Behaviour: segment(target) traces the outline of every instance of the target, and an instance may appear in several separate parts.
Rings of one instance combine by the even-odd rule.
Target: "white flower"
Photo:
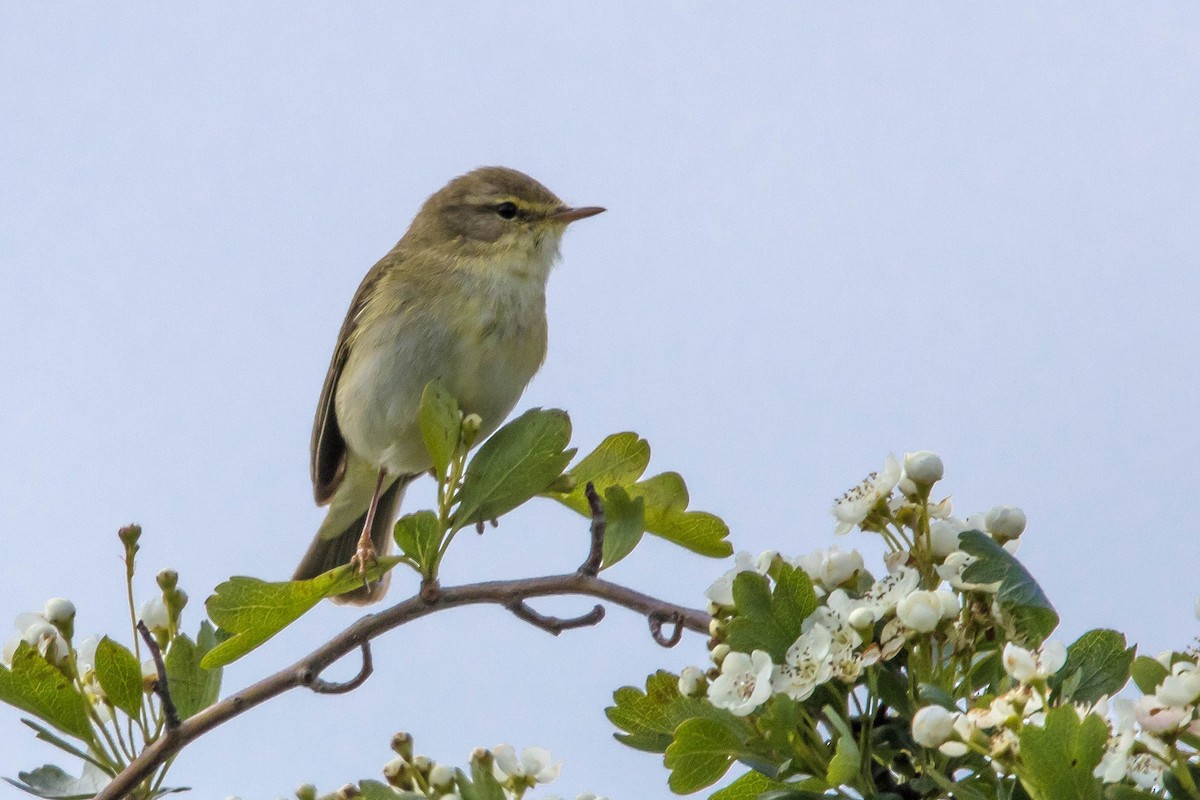
[[[771,693],[771,678],[774,667],[768,654],[760,649],[749,655],[739,652],[730,652],[721,663],[722,672],[708,687],[707,696],[713,706],[729,710],[735,716],[746,716],[768,699]]]
[[[1154,695],[1165,705],[1181,707],[1194,704],[1200,697],[1200,666],[1192,662],[1181,661],[1173,665],[1172,674],[1167,676],[1157,688]]]
[[[987,512],[984,518],[985,529],[1002,541],[1019,537],[1026,528],[1026,515],[1020,508],[1002,505],[993,507]]]
[[[428,780],[432,787],[439,789],[447,789],[452,785],[455,775],[454,770],[442,764],[436,764],[430,769]]]
[[[848,617],[848,623],[856,629],[865,629],[874,624],[875,620],[874,612],[870,609],[865,607],[859,607],[852,610]]]
[[[919,709],[914,716],[912,722],[912,732],[914,740],[923,747],[932,748],[938,747],[947,741],[954,732],[955,714],[938,705],[931,705]]]
[[[705,681],[705,673],[697,667],[689,666],[682,669],[678,682],[678,688],[681,695],[688,696],[696,693],[697,689],[704,685]]]
[[[879,580],[869,588],[862,598],[862,606],[870,609],[875,613],[876,619],[881,619],[895,609],[900,600],[916,590],[920,582],[920,574],[916,569],[905,566],[899,566],[887,576]]]
[[[1006,644],[1002,654],[1002,663],[1005,670],[1012,678],[1023,684],[1044,680],[1059,671],[1066,662],[1066,648],[1059,640],[1047,640],[1037,652],[1032,652],[1011,642]]]
[[[158,596],[144,602],[141,607],[139,617],[151,631],[156,632],[169,630],[169,618],[167,609],[162,597]]]
[[[802,570],[814,581],[818,582],[831,589],[843,584],[858,572],[865,569],[864,559],[857,550],[843,552],[835,546],[827,550],[819,549],[807,555],[792,560],[791,565]]]
[[[733,589],[733,582],[737,575],[743,572],[756,572],[761,575],[766,573],[769,563],[768,559],[766,565],[761,564],[763,558],[756,559],[749,552],[738,552],[735,558],[735,565],[715,581],[706,591],[706,596],[715,604],[730,607],[734,606]]]
[[[785,693],[794,700],[802,701],[810,696],[818,686],[829,680],[833,671],[833,659],[832,655],[833,635],[829,628],[818,623],[801,635],[786,653],[786,663],[776,668],[771,680],[771,688],[776,692]]]
[[[53,598],[45,602],[43,615],[46,620],[52,624],[57,624],[71,620],[75,617],[76,611],[75,606],[68,600],[64,598]]]
[[[557,778],[561,770],[561,762],[551,765],[551,754],[545,749],[537,746],[523,748],[519,761],[513,747],[508,744],[501,744],[492,748],[493,760],[493,775],[499,782],[504,783],[511,780],[524,786],[530,786],[534,783],[549,783]]]
[[[1130,766],[1130,754],[1136,739],[1136,731],[1134,725],[1134,712],[1133,703],[1127,699],[1119,698],[1113,702],[1115,717],[1114,735],[1110,738],[1103,756],[1093,773],[1094,777],[1100,778],[1104,783],[1116,783],[1125,778]]]
[[[1166,768],[1165,764],[1148,753],[1143,753],[1131,758],[1129,766],[1129,778],[1140,788],[1144,790],[1152,790],[1161,787],[1162,775]]]
[[[940,456],[931,451],[923,450],[910,453],[906,453],[904,457],[904,475],[919,486],[930,486],[943,478],[944,472],[944,466]]]
[[[837,521],[835,533],[839,535],[845,534],[864,521],[873,509],[890,495],[900,478],[900,465],[894,455],[888,455],[882,473],[872,472],[861,482],[836,500],[831,510]]]
[[[954,615],[958,609],[955,596],[947,592],[916,590],[901,599],[897,606],[897,617],[907,627],[919,633],[928,633],[934,630],[942,620]]]
[[[20,638],[33,647],[48,661],[52,663],[57,663],[67,658],[69,651],[67,642],[55,626],[45,620],[41,620],[27,627]]]
[[[1134,705],[1134,710],[1137,721],[1143,731],[1155,735],[1177,731],[1188,726],[1191,721],[1194,711],[1192,707],[1181,708],[1164,704],[1160,699],[1153,695],[1149,695],[1138,698]]]

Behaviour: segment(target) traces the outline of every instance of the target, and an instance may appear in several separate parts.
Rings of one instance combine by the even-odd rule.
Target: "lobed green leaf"
[[[1052,708],[1046,712],[1044,728],[1027,724],[1020,733],[1020,756],[1025,768],[1019,772],[1022,784],[1034,800],[1098,800],[1101,795],[1101,782],[1091,774],[1101,760],[1109,732],[1107,724],[1096,715],[1089,715],[1082,720],[1073,706]]]
[[[216,645],[215,631],[207,620],[202,623],[195,643],[184,634],[179,634],[172,642],[164,659],[170,692],[181,719],[186,719],[214,703],[218,696],[223,671],[221,667],[207,669],[202,666],[203,659]]]
[[[766,651],[776,664],[783,663],[787,651],[800,635],[803,621],[816,609],[818,602],[811,581],[805,572],[785,564],[778,568],[775,587],[771,590],[766,578],[753,572],[743,572],[734,577],[733,590],[736,614],[727,627],[726,641],[733,650],[750,653],[757,649]]]
[[[630,553],[640,541],[645,530],[645,508],[644,497],[631,498],[624,489],[618,486],[609,486],[604,492],[604,512],[606,524],[604,537],[602,566],[606,568],[616,564]]]
[[[1060,700],[1081,703],[1094,703],[1102,697],[1115,695],[1127,684],[1136,653],[1136,647],[1126,647],[1125,636],[1115,630],[1097,629],[1085,633],[1068,648],[1066,662],[1062,670],[1051,679],[1051,688],[1060,693]]]
[[[235,576],[219,585],[205,603],[209,618],[230,636],[215,645],[200,658],[200,667],[210,670],[231,663],[264,643],[304,614],[322,599],[356,589],[366,580],[376,580],[398,563],[399,557],[380,557],[363,578],[349,565],[337,568],[312,579],[302,581],[270,582],[243,576]]]
[[[712,719],[726,725],[744,728],[744,724],[725,710],[716,708],[703,697],[682,696],[678,690],[678,676],[665,671],[659,671],[647,677],[644,691],[628,686],[614,692],[614,705],[605,709],[606,716],[622,733],[615,734],[615,738],[630,747],[649,752],[663,753],[672,742],[676,728],[685,720],[701,717]]]
[[[435,558],[441,543],[442,532],[438,523],[438,515],[431,511],[424,510],[401,517],[394,526],[394,538],[400,550],[422,568],[429,566]]]
[[[669,789],[678,794],[687,794],[713,784],[723,776],[743,750],[741,739],[728,727],[712,719],[697,718],[684,721],[676,728],[674,741],[666,750],[664,764],[671,772],[668,781]]]

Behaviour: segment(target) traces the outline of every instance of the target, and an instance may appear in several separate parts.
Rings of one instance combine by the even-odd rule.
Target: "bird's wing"
[[[362,314],[376,284],[393,261],[391,253],[369,271],[358,288],[339,332],[338,338],[325,379],[316,413],[312,435],[310,471],[315,499],[318,505],[325,505],[343,481],[346,469],[347,447],[338,423],[335,405],[338,381],[349,354],[352,338]]]

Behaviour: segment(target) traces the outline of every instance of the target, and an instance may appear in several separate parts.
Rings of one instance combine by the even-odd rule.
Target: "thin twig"
[[[681,641],[684,626],[683,618],[675,611],[662,613],[657,611],[647,615],[652,638],[661,646],[667,648],[673,647]],[[667,622],[674,626],[672,632],[669,636],[664,636],[662,629]]]
[[[165,665],[160,648],[145,623],[141,619],[137,623],[137,629],[146,643],[156,667],[157,677],[152,690],[158,695],[163,709],[168,737],[181,727],[181,722],[169,691]]]
[[[162,736],[151,744],[103,789],[92,800],[117,800],[124,797],[162,764],[203,734],[258,705],[290,690],[308,685],[303,678],[320,674],[331,664],[385,632],[438,611],[466,605],[494,604],[506,607],[512,603],[539,597],[567,595],[590,596],[622,606],[652,619],[677,621],[680,631],[684,628],[707,635],[710,618],[705,612],[673,604],[600,578],[572,573],[561,575],[515,580],[485,582],[442,589],[435,601],[427,602],[418,595],[404,600],[380,612],[364,616],[317,649],[295,663],[231,695],[188,718],[170,735]]]
[[[359,673],[353,678],[348,681],[342,682],[327,681],[321,678],[319,673],[303,676],[302,684],[319,694],[342,694],[350,692],[362,685],[369,678],[373,671],[373,660],[369,640],[361,643],[362,665]]]
[[[586,559],[579,568],[580,574],[592,577],[597,575],[602,565],[603,553],[603,547],[607,523],[602,501],[592,482],[588,481],[585,487],[585,492],[588,502],[592,520],[590,528],[591,542],[589,553]]]
[[[596,604],[590,612],[572,618],[560,618],[541,614],[535,610],[523,600],[517,600],[504,606],[519,619],[557,636],[565,630],[593,626],[602,621],[605,615],[605,610],[602,604]]]

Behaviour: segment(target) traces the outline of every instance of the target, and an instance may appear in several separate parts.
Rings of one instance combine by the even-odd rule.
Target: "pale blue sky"
[[[833,543],[829,501],[894,451],[934,448],[946,459],[946,487],[963,513],[1006,502],[1025,508],[1031,523],[1021,552],[1059,609],[1068,640],[1091,626],[1119,627],[1150,652],[1187,643],[1200,629],[1191,612],[1200,572],[1195,526],[1200,284],[1200,9],[1188,3],[795,5],[535,4],[263,3],[56,5],[0,4],[0,440],[1,619],[65,594],[79,604],[81,632],[123,630],[115,528],[134,519],[145,526],[143,597],[157,568],[176,566],[193,598],[189,628],[210,588],[232,573],[286,578],[319,521],[306,473],[310,421],[337,328],[360,275],[399,238],[419,203],[449,178],[480,164],[505,164],[533,174],[570,202],[611,209],[572,228],[550,286],[551,356],[519,405],[568,408],[581,448],[627,428],[650,438],[656,468],[682,471],[697,507],[724,515],[739,549],[802,552]],[[651,644],[640,619],[614,608],[602,626],[554,639],[489,608],[427,618],[382,640],[370,683],[342,699],[295,693],[208,736],[180,757],[171,780],[197,787],[196,797],[276,798],[304,779],[326,788],[379,773],[393,731],[411,729],[421,752],[460,764],[474,745],[542,744],[567,762],[555,790],[568,797],[586,788],[620,799],[668,796],[659,759],[615,745],[602,711],[614,688],[705,657],[699,636],[668,652]],[[548,573],[575,566],[585,546],[585,525],[543,502],[452,553],[447,581]],[[693,605],[723,565],[651,542],[613,572],[614,579]],[[355,618],[355,611],[327,606],[227,672],[231,690],[283,665]],[[0,709],[1,775],[55,758]],[[409,509],[430,498],[427,485],[410,494]],[[562,613],[590,607],[581,600],[549,606]]]

